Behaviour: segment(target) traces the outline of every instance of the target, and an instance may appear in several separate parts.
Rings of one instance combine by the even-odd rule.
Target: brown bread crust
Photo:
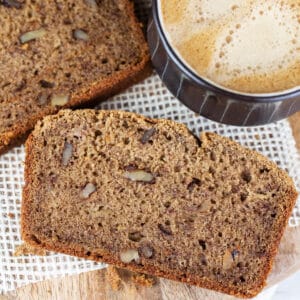
[[[281,196],[285,207],[276,218],[276,222],[270,230],[272,230],[273,235],[268,244],[265,256],[262,256],[263,263],[259,273],[251,285],[242,287],[236,287],[228,282],[228,284],[211,278],[198,276],[192,273],[188,273],[183,274],[170,269],[149,264],[145,266],[140,265],[133,262],[128,264],[121,261],[119,257],[107,249],[103,248],[91,249],[86,249],[78,244],[54,240],[50,238],[41,240],[33,231],[31,223],[32,213],[32,203],[36,200],[33,196],[35,187],[33,171],[38,163],[38,159],[39,151],[44,151],[37,149],[36,141],[39,137],[39,132],[42,125],[39,124],[26,142],[25,185],[23,192],[22,212],[21,217],[22,238],[29,244],[35,247],[60,252],[71,255],[108,263],[116,266],[134,271],[179,281],[222,292],[242,298],[250,298],[256,296],[263,288],[266,284],[266,279],[271,269],[282,236],[295,203],[297,195],[293,182],[284,171],[280,170],[275,163],[271,162],[260,154],[245,148],[227,138],[221,137],[213,133],[202,133],[200,147],[205,151],[206,149],[217,148],[220,144],[227,149],[232,149],[236,155],[243,155],[255,163],[258,162],[265,168],[269,168],[278,178],[278,183],[284,187],[285,194]],[[183,135],[192,136],[184,126],[168,120],[159,120],[149,119],[135,114],[115,111],[109,112],[99,112],[103,118],[107,117],[120,118],[128,117],[141,122],[147,121],[153,124],[160,124],[166,127],[174,127]],[[51,126],[56,123],[54,119],[51,123],[51,117],[47,117],[44,124],[46,123]],[[59,112],[58,118],[66,114],[66,117],[73,113],[66,111]],[[86,111],[86,114],[92,118],[95,113]],[[76,114],[81,114],[77,110]]]
[[[144,79],[150,75],[152,71],[148,47],[142,31],[142,24],[139,23],[134,13],[134,3],[127,0],[119,0],[119,3],[123,6],[125,13],[129,16],[128,21],[137,42],[140,46],[141,55],[139,63],[132,65],[127,68],[117,72],[96,83],[85,91],[72,97],[68,103],[62,107],[48,107],[36,114],[29,116],[25,123],[18,122],[9,130],[0,134],[0,154],[5,152],[18,145],[24,141],[37,122],[45,116],[57,113],[61,108],[90,107],[120,92],[134,84]]]

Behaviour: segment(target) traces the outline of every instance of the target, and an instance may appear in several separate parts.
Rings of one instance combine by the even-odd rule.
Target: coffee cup
[[[275,5],[269,6],[267,1],[249,1],[253,7],[247,6],[248,1],[217,0],[213,1],[186,1],[153,0],[152,10],[149,20],[147,32],[152,62],[159,76],[173,95],[189,108],[195,112],[207,118],[221,123],[240,126],[252,126],[268,124],[285,118],[300,110],[300,47],[298,43],[296,30],[300,29],[300,20],[296,19],[288,22],[283,22],[288,13]],[[286,1],[290,5],[291,1]]]

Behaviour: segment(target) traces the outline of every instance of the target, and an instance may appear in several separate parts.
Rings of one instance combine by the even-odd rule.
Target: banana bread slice
[[[93,99],[104,99],[143,78],[147,74],[149,58],[147,46],[140,25],[135,18],[133,11],[132,3],[127,0],[64,0],[36,1],[26,0],[2,0],[0,4],[1,25],[0,32],[0,152],[2,152],[33,128],[37,120],[46,115],[55,113],[62,107],[71,107],[85,105]]]
[[[47,117],[40,121],[26,143],[25,184],[22,207],[22,237],[28,243],[34,246],[108,263],[135,271],[160,276],[243,297],[254,297],[264,286],[285,227],[295,202],[297,194],[292,181],[287,174],[263,156],[228,139],[212,133],[203,133],[200,140],[193,136],[184,125],[167,120],[155,120],[131,113],[115,111],[80,110],[76,111],[64,110],[57,115]]]

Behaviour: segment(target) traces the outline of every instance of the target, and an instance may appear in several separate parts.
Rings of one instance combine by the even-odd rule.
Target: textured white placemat
[[[179,103],[168,91],[157,76],[153,75],[142,83],[136,85],[125,92],[101,104],[99,108],[108,109],[118,109],[136,112],[152,117],[167,118],[184,123],[197,134],[202,130],[215,132],[230,137],[244,145],[263,153],[278,164],[281,168],[286,169],[295,180],[298,190],[300,190],[300,162],[291,129],[287,120],[263,127],[247,128],[241,128],[217,124],[198,116]],[[106,265],[54,253],[45,257],[29,256],[14,257],[13,254],[17,246],[21,244],[20,233],[20,219],[21,191],[23,180],[24,147],[19,147],[0,157],[0,293],[16,289],[19,286],[63,275],[70,275],[102,268]],[[150,1],[146,0],[137,1],[137,10],[142,20],[145,20]],[[300,209],[299,201],[290,219],[289,226],[300,226]]]

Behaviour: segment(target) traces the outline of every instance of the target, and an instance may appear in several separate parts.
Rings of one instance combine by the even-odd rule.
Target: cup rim
[[[300,97],[300,87],[297,89],[276,95],[265,94],[246,94],[228,90],[224,89],[220,86],[213,84],[213,82],[208,81],[201,77],[192,70],[187,65],[176,53],[170,44],[163,29],[159,15],[159,7],[158,2],[161,0],[153,0],[152,4],[153,16],[153,22],[155,22],[161,40],[168,54],[186,76],[194,81],[198,84],[214,93],[222,94],[223,96],[232,98],[237,99],[248,102],[263,102],[261,103],[270,102],[278,102],[286,100],[297,97]]]

